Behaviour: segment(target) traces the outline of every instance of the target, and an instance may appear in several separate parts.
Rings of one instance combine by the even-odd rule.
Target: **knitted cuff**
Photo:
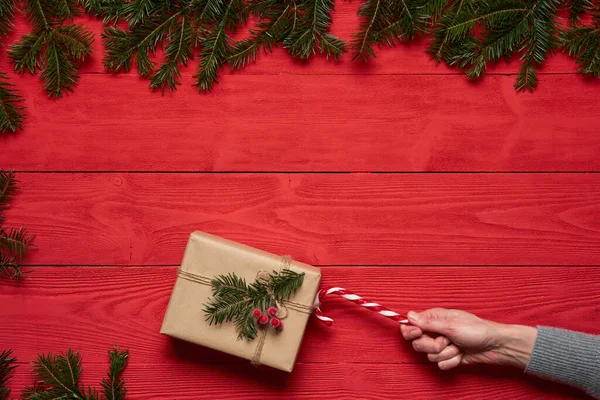
[[[557,328],[538,326],[538,332],[533,351],[525,372],[543,378],[580,388],[589,394],[600,399],[600,336],[591,335]]]

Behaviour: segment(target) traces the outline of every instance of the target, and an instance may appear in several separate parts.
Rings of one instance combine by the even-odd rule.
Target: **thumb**
[[[443,335],[447,335],[450,333],[449,322],[447,318],[448,314],[448,311],[444,309],[431,309],[418,313],[411,310],[407,315],[408,319],[412,325],[419,327],[422,331],[437,333]]]

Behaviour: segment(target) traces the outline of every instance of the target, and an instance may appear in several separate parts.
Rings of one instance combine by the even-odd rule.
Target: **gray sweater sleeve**
[[[540,377],[579,388],[594,397],[600,399],[600,336],[586,334],[562,329],[539,326],[538,333],[531,357],[525,372]]]

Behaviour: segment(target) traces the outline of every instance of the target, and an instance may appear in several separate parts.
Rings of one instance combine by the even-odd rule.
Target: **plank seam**
[[[522,174],[599,174],[600,171],[363,171],[359,170],[355,171],[330,171],[326,170],[320,171],[231,171],[228,170],[222,171],[184,170],[174,170],[170,171],[158,170],[136,170],[132,171],[122,170],[40,170],[18,170],[14,169],[12,172],[22,174],[121,174],[195,174],[202,175],[255,174],[295,174],[316,175],[320,174],[337,175],[363,174],[386,175],[400,175],[404,174],[409,175],[442,174],[471,175],[479,174],[483,175],[504,174],[511,174],[515,175]]]

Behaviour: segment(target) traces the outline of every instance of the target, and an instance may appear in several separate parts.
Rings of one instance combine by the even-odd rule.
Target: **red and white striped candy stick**
[[[315,316],[321,321],[328,326],[332,326],[333,319],[325,316],[320,308],[321,301],[326,295],[335,294],[340,296],[361,306],[376,312],[381,315],[393,320],[402,324],[408,324],[409,322],[406,317],[399,314],[384,307],[377,303],[367,300],[340,287],[332,287],[332,288],[320,290],[317,294],[314,305],[315,309]]]

